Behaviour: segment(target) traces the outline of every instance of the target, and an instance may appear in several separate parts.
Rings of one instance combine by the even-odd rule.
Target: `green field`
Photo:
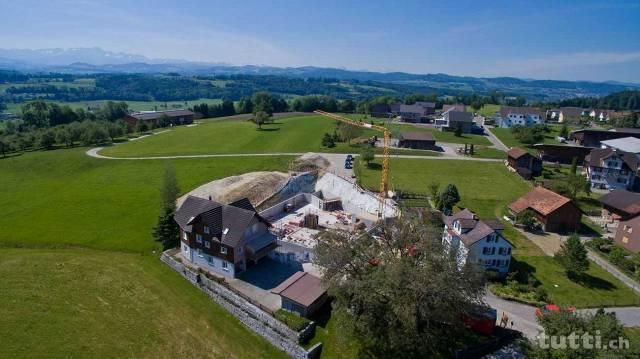
[[[494,128],[489,130],[504,143],[508,147],[519,147],[533,151],[528,145],[521,142],[517,139],[515,137],[509,128]],[[549,125],[550,132],[545,133],[542,143],[549,144],[560,144],[560,142],[555,138],[559,135],[561,127],[557,125]]]
[[[83,357],[103,358],[130,357],[155,357],[166,358],[187,357],[230,358],[287,357],[257,335],[247,329],[221,307],[214,304],[207,296],[160,262],[155,256],[108,251],[76,249],[4,249],[0,250],[0,334],[3,344],[0,348],[0,357],[53,357],[60,358]],[[38,226],[46,236],[47,229],[35,221],[29,225]]]
[[[502,162],[486,162],[455,160],[397,159],[392,159],[390,166],[390,178],[394,189],[426,194],[428,183],[437,182],[443,187],[450,183],[455,184],[458,188],[461,198],[460,206],[469,208],[482,217],[495,217],[501,215],[503,207],[526,192],[531,187],[518,176],[508,171]],[[379,165],[371,168],[361,167],[361,182],[364,187],[375,189],[379,187],[380,173]]]
[[[164,357],[193,356],[271,357],[280,354],[264,341],[253,334],[204,295],[158,261],[158,246],[150,236],[159,210],[159,183],[167,161],[113,161],[90,158],[84,154],[85,148],[75,149],[28,153],[0,160],[0,212],[0,288],[0,336],[5,338],[0,357],[40,356],[73,357],[159,356]],[[285,157],[256,158],[186,159],[170,161],[176,170],[181,188],[186,191],[214,179],[255,170],[284,170],[290,158]]]
[[[196,99],[198,100],[184,101],[169,101],[165,102],[161,101],[124,101],[129,105],[129,109],[135,111],[150,111],[157,110],[159,111],[167,109],[190,108],[198,104],[205,103],[212,105],[221,103],[221,99]],[[103,107],[108,100],[93,100],[91,101],[63,102],[59,101],[46,101],[56,103],[60,105],[67,105],[75,109],[77,108],[81,108],[85,110]],[[20,113],[22,106],[26,103],[6,103],[7,107],[7,112],[16,113]],[[119,100],[111,100],[115,102]],[[165,103],[167,107],[165,109]]]
[[[486,104],[482,106],[478,112],[478,114],[487,118],[492,116],[496,113],[500,111],[501,106],[500,105],[490,104]]]

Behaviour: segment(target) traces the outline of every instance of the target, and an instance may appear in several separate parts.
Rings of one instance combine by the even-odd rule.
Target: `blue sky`
[[[383,71],[403,71],[415,73],[442,73],[476,76],[514,76],[526,78],[640,82],[640,1],[401,1],[333,1],[236,0],[182,1],[145,0],[125,1],[0,0],[0,48],[101,47],[106,50],[139,54],[154,58],[176,58],[199,61],[282,66],[301,66],[308,65]]]

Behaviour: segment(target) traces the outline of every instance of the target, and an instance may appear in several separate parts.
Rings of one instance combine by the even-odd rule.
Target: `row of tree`
[[[128,113],[128,104],[125,102],[117,102],[109,101],[99,110],[95,112],[88,112],[81,108],[73,109],[70,106],[39,100],[28,102],[28,103],[22,106],[21,111],[22,123],[28,127],[37,128],[46,128],[74,122],[81,122],[87,120],[108,121],[112,122],[120,120]]]

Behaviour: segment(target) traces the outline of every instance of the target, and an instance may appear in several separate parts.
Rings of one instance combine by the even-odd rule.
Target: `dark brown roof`
[[[135,118],[139,120],[153,120],[162,118],[164,116],[170,117],[191,116],[195,114],[191,111],[187,110],[169,110],[167,111],[159,111],[147,112],[131,113],[130,116]]]
[[[640,214],[640,193],[631,192],[624,190],[620,190],[616,189],[606,194],[599,198],[599,201],[604,205],[614,208],[618,210],[626,213],[632,216]]]
[[[491,220],[480,220],[471,210],[465,209],[451,216],[445,216],[444,221],[448,227],[453,227],[453,223],[457,220],[460,224],[462,231],[470,230],[459,235],[461,241],[468,247],[485,237],[496,231],[500,231],[504,228],[503,224],[497,219]],[[456,235],[458,234],[452,233],[452,234]]]
[[[403,140],[422,141],[434,141],[434,139],[433,135],[429,132],[424,131],[422,132],[401,132],[401,137]]]
[[[466,106],[463,104],[454,104],[450,105],[448,104],[444,104],[443,107],[442,112],[445,112],[451,109],[455,110],[456,111],[465,112],[466,110]]]
[[[268,222],[258,215],[256,211],[239,207],[239,203],[245,206],[248,200],[244,199],[237,201],[232,204],[228,205],[221,204],[217,202],[196,197],[188,196],[182,205],[176,212],[174,216],[175,220],[182,229],[188,232],[192,232],[192,224],[198,221],[210,227],[212,235],[220,239],[222,243],[235,248],[241,241],[245,231],[254,218],[270,226]],[[249,206],[253,207],[249,202]]]
[[[518,159],[523,156],[528,154],[528,152],[522,149],[517,147],[512,147],[507,153],[508,157],[515,158],[513,159]]]
[[[456,109],[452,109],[444,113],[444,115],[448,120],[451,127],[451,123],[460,122],[469,122],[469,123],[473,122],[473,114],[469,112],[465,112],[454,110]]]
[[[326,293],[326,289],[321,280],[321,279],[305,272],[298,271],[275,288],[270,291],[304,306],[309,307]]]
[[[495,232],[496,230],[492,228],[484,222],[480,220],[478,220],[473,228],[468,232],[461,235],[460,236],[461,241],[468,247],[480,240]]]
[[[416,101],[415,104],[426,108],[435,108],[436,103],[432,102]]]
[[[581,117],[583,112],[587,111],[586,109],[578,107],[561,107],[560,110],[562,112],[563,116],[575,118]]]
[[[548,215],[564,205],[570,202],[570,199],[556,193],[543,187],[536,187],[525,195],[509,205],[508,207],[518,214],[527,209],[531,209],[543,215]]]
[[[509,114],[536,115],[542,117],[542,113],[536,108],[530,107],[518,107],[506,106],[502,106],[500,109],[500,116],[504,118],[504,117],[508,117]]]
[[[623,151],[619,151],[609,148],[601,149],[603,148],[594,148],[590,153],[585,159],[589,166],[600,167],[602,166],[601,163],[604,159],[608,158],[614,155],[620,157],[630,170],[634,171],[638,171],[639,162],[638,158],[635,154]]]

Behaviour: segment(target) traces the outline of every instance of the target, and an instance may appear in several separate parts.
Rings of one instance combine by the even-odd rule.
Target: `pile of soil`
[[[330,162],[326,158],[314,153],[307,153],[292,161],[289,166],[289,170],[293,172],[300,172],[317,171],[322,172],[330,166]]]

